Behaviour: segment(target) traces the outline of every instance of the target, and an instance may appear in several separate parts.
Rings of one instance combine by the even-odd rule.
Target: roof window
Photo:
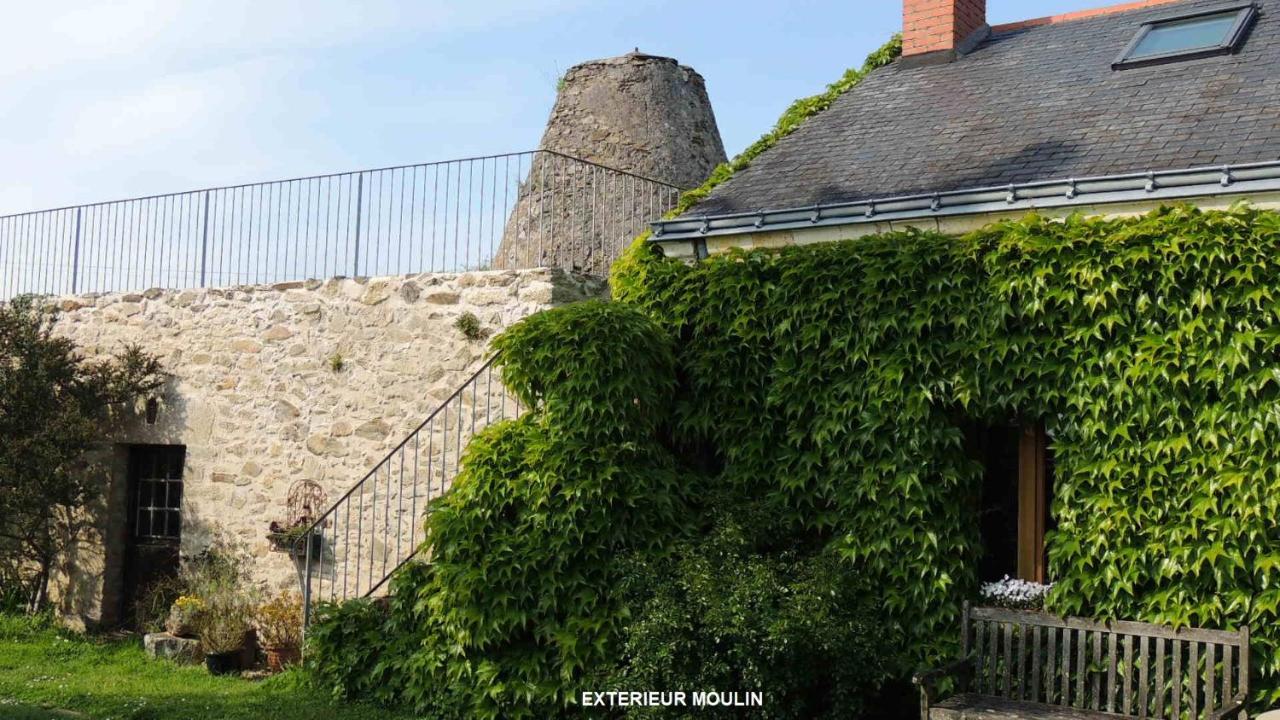
[[[1113,70],[1230,53],[1239,46],[1256,14],[1256,7],[1250,3],[1207,9],[1194,13],[1150,21],[1142,24],[1134,38],[1112,65]]]

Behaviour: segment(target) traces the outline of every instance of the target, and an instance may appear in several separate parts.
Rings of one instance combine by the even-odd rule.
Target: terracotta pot
[[[240,670],[239,655],[239,651],[230,651],[232,652],[214,653],[209,653],[205,655],[205,665],[207,670],[213,675],[228,675],[236,672]]]
[[[266,659],[268,668],[273,672],[281,672],[288,666],[296,664],[300,661],[300,651],[298,647],[285,646],[283,647],[269,647],[265,648]]]

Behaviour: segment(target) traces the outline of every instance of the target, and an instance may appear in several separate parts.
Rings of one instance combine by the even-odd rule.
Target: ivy
[[[822,538],[879,588],[886,623],[905,634],[901,669],[950,651],[961,599],[972,596],[979,545],[976,516],[981,470],[965,450],[964,427],[976,423],[1042,419],[1051,433],[1056,475],[1052,512],[1059,526],[1048,538],[1053,612],[1233,629],[1248,623],[1254,631],[1255,704],[1276,702],[1280,672],[1280,535],[1274,522],[1280,503],[1280,215],[1243,206],[1225,212],[1168,207],[1137,218],[1051,220],[1033,215],[957,238],[914,231],[773,251],[732,252],[691,266],[650,256],[636,261],[625,296],[676,336],[681,377],[674,431],[720,458],[722,483],[770,503],[775,533]]]
[[[366,609],[329,608],[319,624],[319,645],[313,647],[317,674],[336,695],[364,695],[390,704],[403,703],[444,718],[539,718],[556,716],[575,701],[586,677],[611,663],[627,615],[619,596],[610,590],[620,584],[619,556],[654,549],[671,540],[685,521],[686,492],[671,455],[659,440],[658,428],[668,416],[675,379],[670,340],[635,308],[597,301],[530,316],[495,339],[504,383],[529,410],[521,418],[492,425],[471,438],[451,491],[432,504],[425,529],[432,562],[396,579],[391,610],[372,635]]]
[[[574,692],[621,680],[690,678],[758,683],[771,689],[776,715],[809,713],[793,663],[827,669],[850,660],[814,641],[803,607],[839,622],[845,643],[875,654],[879,667],[819,681],[833,707],[856,708],[881,682],[953,653],[961,601],[975,597],[981,468],[966,448],[965,429],[975,424],[1041,420],[1053,439],[1055,531],[1048,536],[1052,612],[1230,629],[1252,627],[1255,706],[1280,700],[1280,529],[1280,223],[1280,214],[1242,206],[1214,212],[1179,205],[1137,217],[1048,219],[1032,215],[957,237],[915,230],[777,250],[734,251],[690,265],[653,256],[636,257],[626,303],[587,303],[533,315],[498,338],[506,383],[532,408],[528,416],[483,431],[467,448],[463,474],[427,520],[432,565],[398,579],[383,635],[411,640],[360,656],[372,669],[327,675],[338,690],[389,695],[452,718],[572,715]],[[357,608],[342,639],[369,635],[367,618]],[[887,649],[859,630],[866,607]],[[708,662],[681,663],[688,651]]]

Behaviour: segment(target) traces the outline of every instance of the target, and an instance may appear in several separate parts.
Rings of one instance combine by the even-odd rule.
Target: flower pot
[[[272,551],[287,553],[296,558],[306,558],[308,551],[308,543],[310,547],[310,551],[313,558],[319,558],[323,550],[323,536],[318,530],[309,535],[309,542],[304,542],[303,537],[284,533],[268,533],[267,537],[270,542]]]
[[[207,670],[213,675],[226,675],[239,671],[240,667],[239,656],[239,651],[230,651],[232,652],[212,653],[205,654],[205,665]]]
[[[298,663],[300,659],[300,648],[289,646],[271,647],[265,648],[266,659],[268,668],[273,672],[281,672],[288,666],[293,665]]]

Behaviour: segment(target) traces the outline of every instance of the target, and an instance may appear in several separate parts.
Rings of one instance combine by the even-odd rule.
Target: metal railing
[[[555,265],[600,274],[635,235],[674,205],[680,192],[674,185],[549,151],[540,150],[217,188],[0,216],[0,300],[24,293],[59,294],[270,283],[337,276],[369,276]]]
[[[309,624],[313,604],[324,601],[338,602],[387,592],[387,580],[402,566],[416,556],[422,545],[422,524],[430,502],[446,492],[460,468],[460,460],[469,439],[480,430],[497,421],[520,416],[522,409],[517,399],[505,389],[491,358],[360,480],[309,526],[298,542],[294,555],[303,559],[300,575],[304,599],[304,619]]]

